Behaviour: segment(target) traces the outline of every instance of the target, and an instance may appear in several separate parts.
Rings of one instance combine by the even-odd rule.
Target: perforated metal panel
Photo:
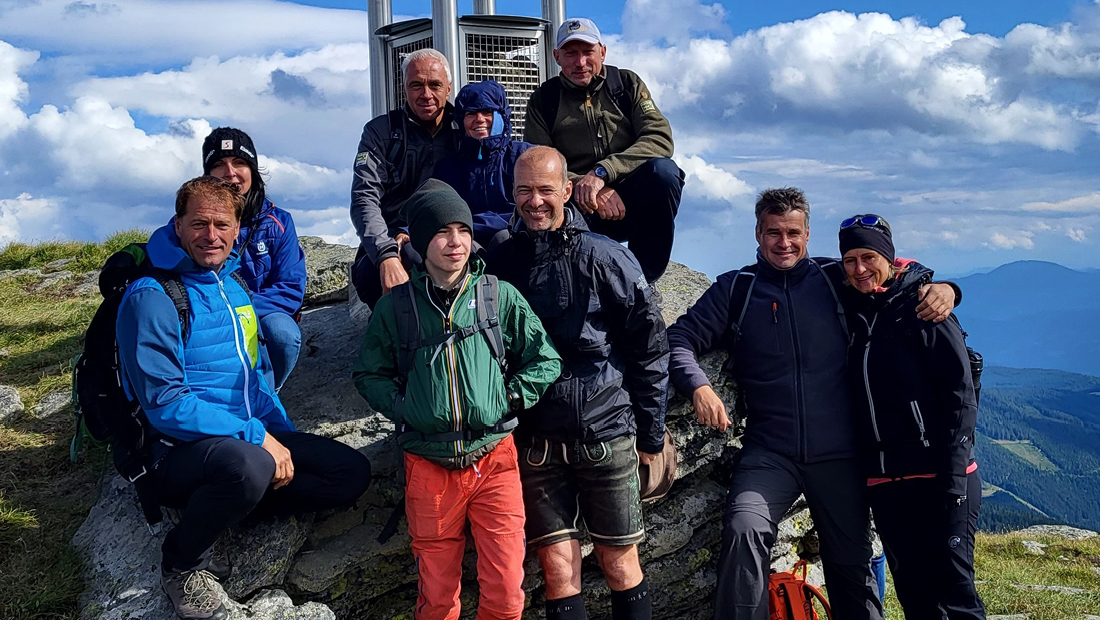
[[[401,65],[405,57],[414,51],[432,47],[433,39],[429,31],[427,36],[398,45],[393,46],[391,50],[391,60],[393,69],[391,75],[393,80],[391,86],[396,104],[392,108],[403,108],[407,100],[403,86],[403,75],[401,71]]]
[[[500,29],[498,33],[481,29],[464,28],[462,35],[464,47],[464,83],[472,83],[493,79],[502,84],[507,92],[509,103],[512,109],[513,137],[521,140],[525,123],[526,104],[531,94],[545,79],[545,54],[541,30],[524,31],[519,29]]]

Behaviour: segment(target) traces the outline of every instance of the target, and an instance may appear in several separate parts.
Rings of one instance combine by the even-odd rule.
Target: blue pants
[[[261,318],[260,323],[262,332],[266,341],[266,346],[273,370],[276,390],[280,389],[295,366],[299,354],[301,343],[301,332],[299,326],[292,316],[281,312],[274,312]]]

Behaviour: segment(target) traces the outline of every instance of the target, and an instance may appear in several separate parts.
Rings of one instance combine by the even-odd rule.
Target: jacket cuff
[[[611,162],[607,160],[602,160],[596,163],[596,166],[601,166],[607,171],[607,175],[604,179],[606,185],[609,185],[617,180],[620,176],[617,170],[615,170]]]
[[[636,446],[637,450],[650,454],[658,454],[662,452],[664,448],[663,433],[661,441],[655,444],[645,440],[640,435],[636,441]]]

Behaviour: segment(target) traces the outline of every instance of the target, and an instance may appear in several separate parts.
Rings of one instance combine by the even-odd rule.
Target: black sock
[[[546,617],[547,620],[587,620],[586,609],[582,594],[578,594],[565,598],[549,600],[548,598],[545,603]]]
[[[642,581],[636,587],[623,591],[611,591],[612,620],[652,620],[652,605],[647,582],[644,576]]]

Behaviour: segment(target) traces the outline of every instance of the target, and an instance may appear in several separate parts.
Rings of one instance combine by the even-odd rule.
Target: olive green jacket
[[[510,378],[507,383],[484,335],[480,332],[446,346],[436,355],[435,347],[424,347],[416,351],[406,387],[402,421],[395,418],[394,405],[397,395],[398,333],[391,295],[385,295],[378,301],[362,342],[358,358],[353,368],[353,378],[358,390],[372,408],[392,420],[426,435],[491,428],[509,411],[508,392],[514,392],[522,398],[523,410],[532,407],[561,373],[561,360],[538,318],[518,291],[502,280],[499,284],[499,320],[508,361]],[[449,312],[444,313],[430,297],[431,279],[421,267],[410,273],[420,321],[420,336],[424,339],[477,323],[475,282],[483,275],[484,262],[474,255],[470,260],[470,269]],[[508,433],[495,433],[473,441],[431,442],[412,440],[402,446],[407,452],[434,459],[460,459],[504,438]]]
[[[630,111],[621,111],[605,87],[604,71],[594,77],[587,87],[576,86],[563,75],[558,75],[562,85],[557,117],[549,130],[550,124],[542,116],[541,87],[532,93],[526,108],[524,140],[534,144],[553,146],[565,155],[571,180],[575,181],[601,164],[608,172],[606,182],[611,183],[631,173],[653,158],[672,158],[674,147],[670,124],[657,107],[644,83],[635,72],[619,69],[624,88],[634,105]]]

